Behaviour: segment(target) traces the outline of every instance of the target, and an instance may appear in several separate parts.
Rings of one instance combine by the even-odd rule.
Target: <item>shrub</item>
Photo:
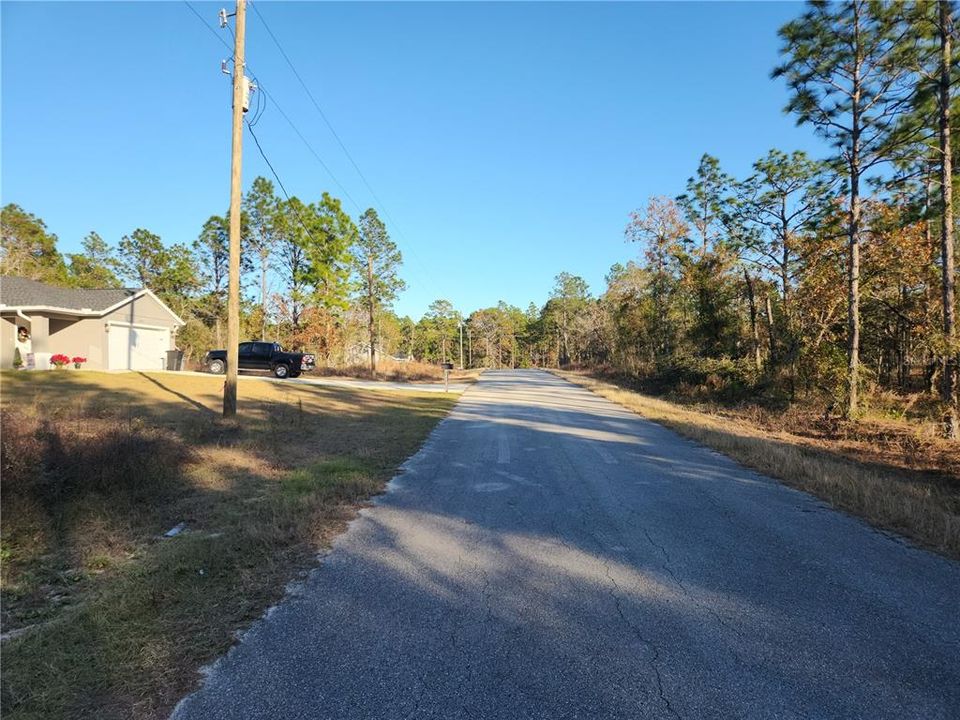
[[[335,376],[354,377],[368,379],[384,379],[392,381],[439,381],[443,379],[443,371],[439,365],[416,361],[398,362],[388,358],[379,358],[377,362],[377,373],[376,378],[371,371],[368,364],[356,364],[341,366],[317,366],[316,374],[322,376]]]
[[[670,363],[659,366],[647,382],[660,392],[665,392],[690,399],[735,402],[758,396],[763,390],[761,373],[749,358],[700,358],[684,356],[675,359]]]
[[[189,449],[173,433],[114,421],[85,420],[81,421],[52,420],[25,413],[4,410],[0,416],[0,481],[5,501],[18,496],[40,504],[56,517],[60,506],[74,498],[90,494],[109,496],[113,508],[128,506],[152,497],[170,495],[180,483],[180,466],[189,459]]]

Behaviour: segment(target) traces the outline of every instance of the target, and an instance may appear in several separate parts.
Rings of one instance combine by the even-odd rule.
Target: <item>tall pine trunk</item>
[[[854,418],[858,411],[860,329],[859,302],[860,249],[859,232],[861,209],[860,205],[858,169],[851,168],[851,200],[848,237],[849,252],[848,263],[848,392],[846,413],[849,418]]]
[[[748,296],[751,331],[752,347],[755,365],[758,371],[762,368],[762,364],[757,317],[757,311],[753,280],[745,267],[744,270],[744,277]]]
[[[946,436],[953,439],[960,437],[958,425],[957,390],[958,361],[956,343],[956,323],[953,210],[952,199],[952,161],[950,104],[953,20],[949,0],[939,0],[939,29],[941,44],[939,92],[939,150],[940,148],[942,292],[944,338],[946,345],[944,369],[941,387],[941,394],[945,407],[944,423]]]
[[[267,285],[268,263],[268,257],[266,253],[261,252],[260,261],[261,277],[260,300],[262,319],[261,340],[266,340],[267,326]]]
[[[849,256],[848,261],[848,387],[846,417],[853,419],[858,413],[860,328],[859,299],[861,197],[860,199],[860,182],[861,86],[860,73],[862,63],[859,46],[859,16],[855,23],[855,34],[857,50],[853,73],[851,139],[849,164],[850,176],[850,201],[848,235]]]
[[[765,311],[767,324],[768,340],[768,352],[770,356],[770,362],[771,366],[775,366],[779,358],[779,354],[777,346],[777,336],[773,317],[771,297],[768,292],[765,296]]]
[[[374,280],[373,279],[373,262],[372,255],[368,256],[367,271],[368,318],[368,324],[370,347],[370,365],[372,374],[376,374],[376,340],[375,317]]]

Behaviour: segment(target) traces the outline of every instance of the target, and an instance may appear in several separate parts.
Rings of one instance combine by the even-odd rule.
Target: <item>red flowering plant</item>
[[[80,369],[81,365],[87,361],[87,359],[80,356],[76,356],[71,359],[76,369]]]
[[[55,367],[60,368],[64,367],[70,362],[70,358],[67,355],[60,353],[51,356],[50,361]]]

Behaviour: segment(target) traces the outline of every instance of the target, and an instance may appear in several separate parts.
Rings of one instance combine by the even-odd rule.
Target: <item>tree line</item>
[[[958,366],[955,195],[958,148],[951,135],[960,113],[957,85],[960,62],[957,47],[956,4],[946,1],[911,3],[854,0],[832,3],[810,1],[801,16],[781,27],[781,62],[770,75],[787,83],[790,95],[786,111],[829,143],[830,154],[814,159],[803,152],[772,149],[754,163],[747,177],[731,177],[714,156],[705,153],[681,195],[653,197],[631,214],[624,236],[639,248],[638,259],[611,267],[603,293],[593,298],[582,278],[562,272],[545,306],[524,311],[503,304],[473,313],[468,319],[474,363],[500,366],[582,364],[627,373],[662,388],[700,388],[730,400],[749,398],[789,403],[801,397],[826,400],[828,411],[854,418],[862,411],[864,392],[920,393],[938,400],[935,410],[948,437],[958,438]]]
[[[364,354],[375,368],[384,323],[390,332],[398,323],[390,307],[405,285],[399,274],[403,257],[374,208],[366,210],[356,222],[343,210],[340,201],[326,192],[311,204],[296,198],[278,199],[271,181],[258,176],[243,198],[241,224],[242,333],[245,337],[279,341],[290,347],[311,349],[327,362],[343,362],[352,349],[352,359]],[[63,255],[56,249],[57,239],[39,218],[12,203],[2,209],[3,273],[81,288],[134,286],[150,288],[187,322],[178,335],[178,345],[195,358],[212,347],[223,347],[226,321],[229,249],[229,214],[209,216],[192,242],[166,245],[156,233],[138,227],[112,246],[93,231],[82,240],[82,252]]]
[[[673,388],[714,386],[732,399],[765,397],[790,402],[800,395],[828,398],[831,410],[852,418],[860,414],[864,390],[918,391],[937,396],[946,435],[958,437],[957,389],[960,348],[956,330],[955,199],[957,147],[951,135],[958,118],[956,8],[953,2],[896,3],[853,0],[845,2],[810,2],[801,16],[781,27],[781,61],[771,76],[786,81],[791,95],[786,111],[829,143],[830,154],[823,158],[773,149],[756,161],[749,176],[737,178],[725,172],[717,158],[705,153],[682,195],[652,198],[632,214],[624,235],[639,246],[639,259],[611,268],[604,293],[592,299],[581,279],[563,274],[538,319],[526,313],[529,362],[602,364]]]
[[[958,342],[956,325],[955,204],[957,145],[951,135],[959,116],[956,5],[946,0],[920,3],[818,0],[781,28],[781,62],[770,73],[790,88],[786,111],[829,143],[826,158],[771,148],[744,178],[729,175],[715,156],[704,154],[681,195],[653,197],[629,215],[624,237],[637,248],[636,258],[611,268],[603,291],[594,297],[582,277],[561,272],[546,302],[523,309],[502,303],[465,314],[447,300],[436,300],[418,321],[395,315],[390,306],[405,284],[398,274],[403,258],[374,209],[354,221],[329,193],[312,203],[278,199],[269,180],[256,178],[243,201],[243,334],[308,349],[330,364],[348,362],[361,351],[375,367],[376,351],[430,362],[453,361],[470,367],[591,366],[627,373],[657,387],[702,389],[724,399],[760,398],[786,403],[809,398],[825,399],[832,412],[855,418],[874,391],[919,392],[936,399],[947,436],[957,437]],[[81,286],[104,286],[127,281],[151,287],[189,322],[179,338],[189,352],[221,344],[225,312],[228,217],[211,216],[193,243],[165,246],[155,234],[138,228],[112,248],[93,232],[84,240],[82,253],[61,256],[42,221],[14,205],[3,208],[4,272]]]
[[[957,86],[959,63],[955,4],[946,0],[919,3],[817,0],[780,29],[781,60],[771,77],[785,80],[791,93],[786,111],[829,143],[830,154],[823,158],[773,149],[756,161],[749,176],[737,178],[725,172],[717,158],[705,153],[682,195],[655,197],[632,213],[624,235],[639,247],[639,259],[612,267],[604,293],[592,299],[582,279],[562,273],[538,318],[525,314],[526,359],[531,363],[604,365],[666,387],[711,387],[729,399],[760,398],[791,402],[799,396],[827,398],[831,410],[852,419],[861,412],[863,390],[918,391],[937,396],[946,436],[958,438],[957,386],[959,345],[956,328],[955,201],[957,146],[951,135],[960,113]],[[517,320],[521,313],[499,312]]]
[[[829,143],[828,157],[814,159],[803,152],[772,149],[756,161],[747,177],[732,177],[711,154],[704,154],[681,195],[653,197],[631,214],[624,236],[638,247],[638,259],[611,267],[603,293],[593,298],[583,278],[561,272],[545,305],[524,310],[504,304],[474,312],[465,321],[469,336],[468,361],[476,365],[505,366],[578,364],[621,371],[661,389],[700,388],[723,400],[758,399],[786,403],[802,398],[825,399],[829,411],[854,419],[862,410],[864,392],[891,391],[937,397],[946,436],[958,438],[958,341],[956,325],[955,215],[958,149],[951,135],[960,112],[957,84],[960,62],[957,46],[956,4],[946,1],[911,3],[858,0],[830,3],[811,1],[801,16],[781,27],[781,62],[770,75],[787,82],[791,97],[785,110]]]

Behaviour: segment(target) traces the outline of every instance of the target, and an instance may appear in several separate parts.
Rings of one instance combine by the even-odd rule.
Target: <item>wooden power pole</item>
[[[239,324],[240,241],[241,225],[241,174],[244,98],[246,82],[244,56],[246,0],[236,0],[236,17],[233,77],[231,188],[229,222],[229,268],[226,377],[224,386],[223,417],[235,417],[237,410]]]

